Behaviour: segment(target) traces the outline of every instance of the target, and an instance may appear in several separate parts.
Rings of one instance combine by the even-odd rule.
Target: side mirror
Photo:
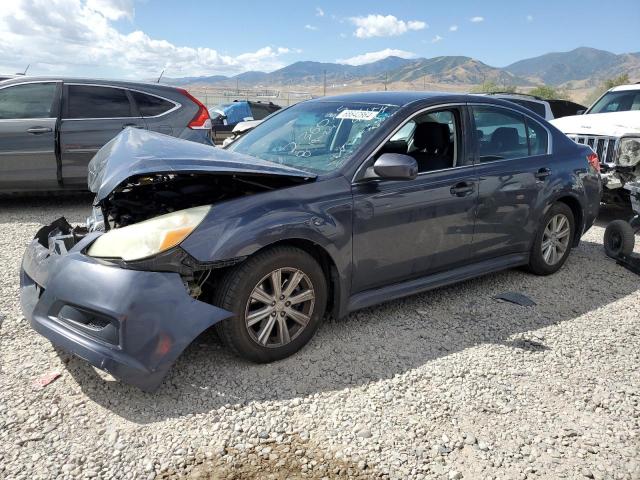
[[[373,171],[379,178],[398,180],[411,180],[416,178],[418,174],[418,166],[416,160],[409,155],[393,153],[385,153],[378,158],[373,165]]]

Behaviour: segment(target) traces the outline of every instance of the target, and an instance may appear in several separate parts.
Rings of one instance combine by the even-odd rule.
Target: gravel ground
[[[222,348],[213,334],[205,334],[187,350],[157,394],[146,394],[125,385],[104,380],[84,362],[55,351],[47,340],[32,332],[19,310],[18,273],[22,250],[39,225],[64,214],[73,222],[84,221],[90,197],[0,200],[0,318],[4,316],[0,338],[0,477],[13,479],[62,478],[333,478],[393,478],[480,479],[497,478],[640,479],[640,281],[636,276],[603,256],[602,227],[593,228],[559,273],[546,279],[513,270],[364,310],[337,322],[325,323],[309,346],[288,360],[268,365],[253,365],[233,357]],[[491,297],[505,291],[520,291],[538,303],[529,308],[495,300]],[[34,380],[57,370],[62,376],[43,388],[34,386]]]

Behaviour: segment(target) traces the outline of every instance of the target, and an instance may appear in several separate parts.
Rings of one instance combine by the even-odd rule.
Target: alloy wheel
[[[245,323],[248,331],[253,341],[262,346],[271,348],[280,347],[289,343],[293,340],[306,328],[313,314],[315,301],[315,294],[312,282],[304,272],[298,269],[286,267],[279,268],[264,276],[253,289],[248,299],[245,311]]]
[[[563,214],[557,214],[551,217],[544,230],[541,247],[542,251],[542,256],[545,262],[551,266],[556,264],[561,261],[569,245],[570,235],[570,223],[567,217]]]

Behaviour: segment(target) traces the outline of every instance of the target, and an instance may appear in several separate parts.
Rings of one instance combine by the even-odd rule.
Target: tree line
[[[546,99],[569,99],[568,93],[565,89],[548,85],[539,85],[525,92],[520,92],[519,87],[512,85],[501,85],[493,81],[485,81],[484,83],[476,87],[471,91],[474,93],[524,93]],[[607,79],[600,84],[587,98],[586,102],[589,106],[606,91],[616,86],[630,83],[629,74],[623,74],[616,77]]]

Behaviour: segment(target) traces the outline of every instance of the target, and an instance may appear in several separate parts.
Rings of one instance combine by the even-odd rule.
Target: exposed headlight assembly
[[[210,210],[212,206],[208,205],[178,211],[153,218],[139,223],[116,229],[111,230],[98,238],[89,248],[87,252],[88,256],[103,258],[119,258],[126,261],[138,260],[152,256],[178,245],[198,226]]]
[[[619,145],[618,165],[625,167],[632,167],[640,163],[640,137],[621,137]]]

